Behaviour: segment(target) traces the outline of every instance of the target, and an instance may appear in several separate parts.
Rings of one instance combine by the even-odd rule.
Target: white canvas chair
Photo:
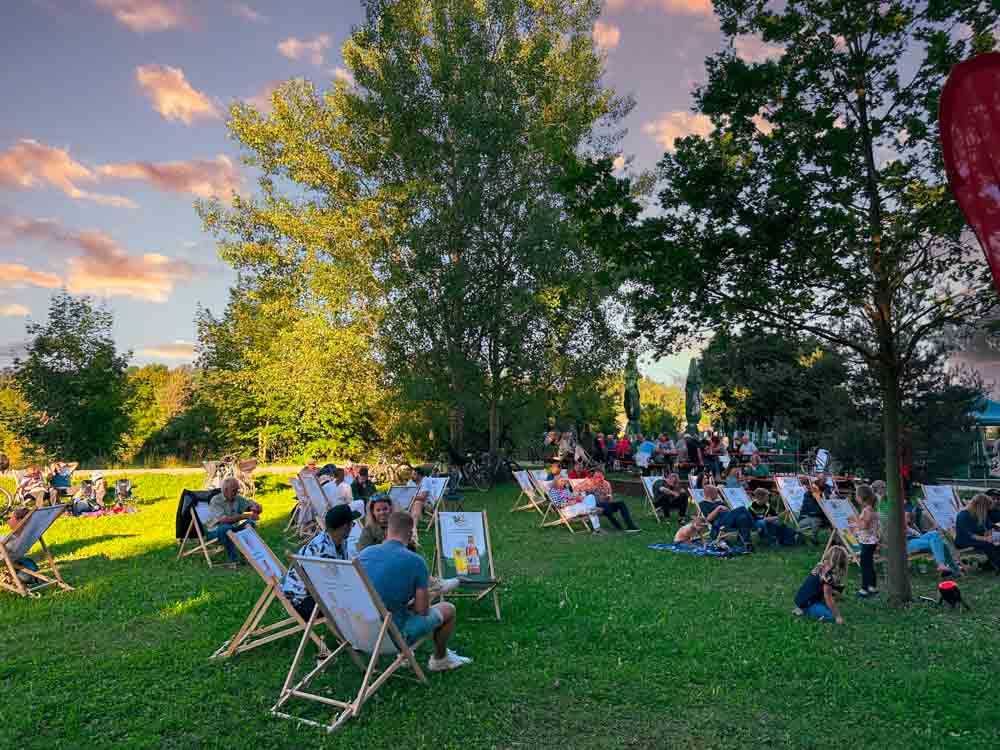
[[[315,475],[309,473],[300,475],[301,482],[312,513],[312,518],[316,525],[317,530],[324,528],[324,521],[327,510],[332,507],[323,491],[323,489]]]
[[[647,504],[651,513],[658,523],[662,523],[662,516],[655,504],[654,483],[664,478],[660,476],[645,476],[641,478]]]
[[[799,529],[799,520],[805,496],[805,490],[797,476],[776,476],[775,480],[778,493],[784,507],[784,511],[781,515],[784,521]]]
[[[38,596],[37,591],[50,586],[55,586],[62,590],[74,590],[62,578],[58,567],[43,537],[54,521],[70,507],[67,503],[30,510],[16,530],[0,540],[0,555],[2,555],[3,568],[0,572],[0,588],[4,589],[25,597]],[[40,570],[33,570],[20,562],[36,543],[41,545],[48,563],[47,575]]]
[[[553,498],[550,488],[547,492],[549,503],[541,523],[542,527],[548,527],[562,525],[572,533],[576,533],[576,527],[581,526],[580,530],[591,532],[601,528],[598,516],[599,511],[596,506],[581,502],[565,506],[558,505]]]
[[[428,499],[424,506],[424,514],[431,512],[424,530],[430,530],[434,523],[438,512],[445,509],[445,502],[443,498],[448,485],[449,477],[424,477],[420,485],[420,491],[428,493]],[[462,503],[459,501],[455,503],[455,510],[462,510]]]
[[[940,531],[953,543],[956,532],[957,515],[962,506],[954,487],[947,485],[922,485],[923,494],[924,496],[920,503],[925,512]]]
[[[544,516],[544,505],[548,502],[543,494],[539,494],[528,471],[524,470],[512,473],[521,491],[515,500],[511,509],[511,512],[527,510],[535,510]]]
[[[457,578],[460,583],[458,588],[448,594],[447,598],[472,598],[478,602],[492,595],[496,620],[501,620],[498,588],[501,583],[495,572],[493,548],[490,536],[486,511],[468,512],[441,511],[437,516],[435,527],[436,542],[435,565],[438,579]],[[442,594],[439,598],[443,601],[446,597]],[[470,555],[470,550],[475,560]]]
[[[732,509],[745,508],[749,509],[751,500],[746,490],[741,487],[737,488],[727,487],[721,487],[719,488],[723,501]]]
[[[409,513],[414,499],[420,488],[416,486],[404,486],[398,485],[389,487],[388,494],[394,507]]]
[[[861,548],[851,528],[852,523],[856,520],[858,514],[856,508],[848,499],[834,495],[827,498],[820,499],[819,504],[831,527],[832,531],[826,547],[827,551],[833,545],[838,544],[846,549],[850,561],[860,565],[860,558]]]
[[[350,719],[359,715],[365,702],[392,676],[403,666],[409,666],[418,683],[427,684],[427,679],[413,652],[428,636],[411,645],[406,642],[358,561],[343,561],[293,555],[292,559],[307,589],[317,604],[308,622],[276,703],[271,710],[272,715],[297,721],[333,732]],[[363,674],[360,687],[351,697],[335,698],[308,691],[311,685],[342,653],[346,654]],[[326,627],[338,641],[337,647],[321,660],[299,680],[297,676],[305,648],[320,617],[324,618]],[[310,701],[335,709],[330,724],[292,715],[283,710],[292,699]],[[379,670],[379,662],[384,657],[392,660],[384,669]]]
[[[299,535],[306,535],[314,519],[310,503],[301,480],[297,475],[289,480],[296,498],[296,505],[290,515],[289,520],[285,528],[286,532],[294,528]]]
[[[209,518],[209,504],[205,502],[197,502],[191,506],[190,521],[186,533],[180,544],[177,560],[192,555],[202,554],[210,569],[213,565],[212,555],[224,549],[216,538],[209,539],[207,525]],[[189,541],[193,544],[189,549],[185,549]]]
[[[306,629],[307,622],[294,608],[281,589],[282,581],[286,570],[252,525],[235,532],[229,532],[229,536],[243,556],[264,582],[265,588],[237,633],[218,648],[211,659],[228,658],[280,639],[302,632]],[[277,600],[287,616],[263,627],[259,625]],[[324,640],[313,631],[309,636],[317,646],[322,657],[330,651]]]

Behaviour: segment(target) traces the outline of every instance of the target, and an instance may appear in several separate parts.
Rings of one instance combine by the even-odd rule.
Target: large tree
[[[663,332],[671,343],[682,343],[723,322],[790,328],[819,338],[862,360],[878,381],[886,475],[891,506],[888,535],[889,589],[894,602],[910,600],[899,471],[900,388],[917,356],[946,327],[978,322],[997,304],[987,274],[947,186],[938,140],[937,105],[950,67],[974,52],[992,48],[996,6],[981,0],[890,1],[848,0],[792,0],[777,10],[765,0],[714,0],[728,46],[707,61],[708,81],[695,92],[696,111],[715,126],[710,136],[681,138],[661,162],[660,214],[610,249],[626,278],[632,280],[638,328]],[[607,229],[624,189],[611,179],[583,171],[578,208],[592,207],[589,225],[595,237],[618,237],[625,229]],[[759,38],[773,58],[752,64],[739,57],[735,40],[747,35]]]
[[[491,446],[496,448],[502,411],[516,408],[541,388],[557,386],[566,373],[582,369],[598,375],[616,363],[621,347],[608,319],[607,288],[595,279],[602,260],[579,241],[553,182],[565,155],[578,149],[609,154],[618,140],[613,128],[594,138],[595,127],[610,125],[629,107],[601,85],[602,61],[589,35],[601,3],[594,0],[368,0],[364,20],[342,49],[354,83],[340,81],[322,96],[306,83],[296,81],[278,90],[268,117],[244,106],[233,109],[230,129],[247,152],[248,161],[263,172],[261,201],[236,201],[232,211],[203,206],[205,221],[223,235],[223,255],[241,270],[270,275],[279,268],[302,285],[302,304],[314,303],[336,325],[369,325],[371,345],[388,383],[413,401],[443,403],[452,414],[453,444],[460,445],[464,411],[481,404],[489,415]]]
[[[98,457],[109,458],[115,454],[129,422],[126,406],[129,390],[126,372],[131,353],[118,353],[112,334],[113,317],[109,311],[84,297],[76,297],[64,291],[52,297],[46,323],[28,322],[27,331],[30,338],[25,357],[14,361],[14,377],[18,388],[31,406],[31,416],[24,421],[26,437],[41,447],[50,457],[64,460],[87,461]]]

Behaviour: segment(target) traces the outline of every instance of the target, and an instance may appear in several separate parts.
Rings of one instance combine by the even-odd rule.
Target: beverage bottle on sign
[[[471,575],[479,575],[481,571],[479,552],[473,536],[469,536],[465,553],[466,555],[468,573]]]
[[[463,575],[467,573],[467,558],[464,550],[460,548],[455,548],[453,552],[453,557],[456,569],[456,574]]]

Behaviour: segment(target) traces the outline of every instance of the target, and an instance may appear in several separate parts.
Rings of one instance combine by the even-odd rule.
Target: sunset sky
[[[192,205],[195,198],[254,190],[254,176],[238,162],[240,155],[224,127],[227,105],[237,99],[263,102],[275,83],[291,77],[307,77],[321,87],[345,73],[339,49],[363,13],[358,0],[246,0],[7,0],[2,11],[0,87],[5,105],[0,127],[0,366],[9,364],[24,342],[26,320],[44,320],[50,294],[61,287],[105,299],[115,314],[118,345],[135,352],[135,363],[191,361],[196,305],[222,312],[233,273],[217,259],[212,239],[203,232]],[[706,123],[690,114],[690,89],[704,77],[704,58],[723,43],[709,0],[609,0],[592,35],[607,52],[607,83],[637,100],[624,146],[636,169],[651,168],[676,136],[703,131]],[[772,53],[759,39],[739,39],[738,54],[757,61]],[[684,358],[674,358],[645,369],[662,380],[687,368]]]

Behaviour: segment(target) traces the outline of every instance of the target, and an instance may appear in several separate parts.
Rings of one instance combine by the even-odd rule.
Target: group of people
[[[56,461],[44,469],[37,465],[30,465],[19,477],[16,489],[27,507],[38,507],[65,502],[70,503],[70,511],[77,516],[104,512],[119,513],[135,509],[127,504],[129,498],[109,489],[103,472],[97,471],[74,487],[71,479],[78,466],[76,462]],[[114,495],[109,497],[109,491]]]

